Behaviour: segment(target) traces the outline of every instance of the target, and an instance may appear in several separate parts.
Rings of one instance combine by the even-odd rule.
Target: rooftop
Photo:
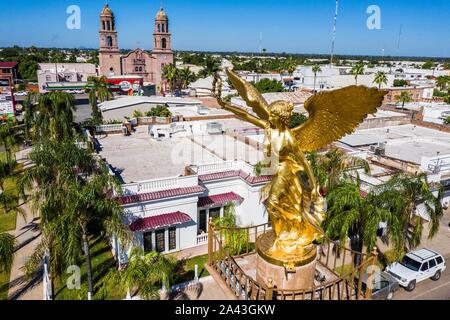
[[[7,69],[11,68],[15,68],[13,67],[17,66],[18,63],[16,62],[0,62],[0,68],[9,68]]]
[[[225,160],[242,160],[254,164],[263,159],[261,152],[250,146],[227,135],[198,135],[167,138],[157,140],[149,136],[147,126],[136,127],[136,131],[132,136],[112,135],[98,138],[101,147],[100,156],[104,158],[121,177],[125,183],[178,176],[183,174],[186,166],[214,163]],[[244,128],[248,128],[248,124],[236,119],[219,121],[223,126],[223,130],[232,132]],[[201,124],[205,125],[215,121],[198,121],[194,122],[182,122],[182,124]]]
[[[443,132],[418,126],[410,125],[403,125],[399,126],[362,130],[358,130],[354,134],[343,137],[340,141],[352,147],[365,147],[382,143],[386,144],[385,152],[386,156],[397,159],[410,162],[416,164],[421,164],[422,158],[425,157],[433,158],[438,154],[443,155],[450,155],[450,133]]]
[[[187,98],[171,97],[153,96],[149,97],[145,96],[120,96],[115,99],[110,101],[106,101],[100,104],[101,111],[105,111],[117,109],[145,103],[155,104],[184,105],[201,105],[201,101],[196,99]]]

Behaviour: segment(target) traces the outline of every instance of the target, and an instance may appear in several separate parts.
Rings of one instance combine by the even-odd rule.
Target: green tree
[[[76,109],[74,103],[73,95],[62,92],[51,92],[51,93],[40,95],[38,98],[38,106],[36,116],[35,124],[33,129],[36,139],[52,139],[60,141],[74,136],[73,124],[74,122],[73,113]]]
[[[395,81],[394,79],[393,86],[396,87],[404,87],[409,85],[409,82],[405,80],[401,79],[396,79]]]
[[[21,130],[19,130],[17,124],[14,120],[9,119],[0,123],[0,145],[4,147],[6,154],[7,161],[13,158],[15,159],[15,151],[18,151],[18,149],[23,140],[23,136]]]
[[[233,203],[228,203],[224,209],[224,213],[223,217],[219,217],[212,221],[215,228],[223,228],[224,240],[224,249],[229,251],[230,255],[237,255],[241,253],[246,247],[248,240],[248,236],[246,231],[237,229],[237,224],[235,211],[235,207]]]
[[[187,67],[180,70],[179,73],[180,80],[182,81],[182,87],[185,89],[187,89],[190,84],[196,80],[196,75]]]
[[[355,157],[350,157],[343,151],[337,148],[333,148],[324,154],[319,154],[315,152],[307,154],[307,157],[311,164],[314,174],[317,178],[320,186],[324,189],[325,192],[329,192],[334,189],[337,185],[341,184],[351,179],[358,178],[358,170],[362,170],[366,173],[370,173],[370,167],[367,161],[363,159]]]
[[[422,210],[422,214],[430,216],[430,227],[428,233],[428,238],[431,239],[436,235],[439,229],[440,221],[443,215],[443,210],[441,202],[442,198],[442,191],[438,188],[433,191],[429,184],[425,173],[413,176],[401,173],[396,175],[386,183],[377,189],[377,201],[376,205],[391,212],[395,219],[388,224],[388,228],[392,228],[396,230],[396,237],[392,237],[394,244],[395,250],[400,253],[415,249],[419,246],[423,235],[423,223],[421,217],[415,214],[418,210]]]
[[[409,103],[413,101],[411,94],[407,91],[402,91],[401,94],[396,97],[397,102],[401,102],[402,104],[402,110],[404,110],[404,107],[406,103]]]
[[[353,66],[351,70],[351,74],[354,75],[355,79],[355,84],[358,85],[358,76],[364,74],[364,66],[363,62],[359,62]]]
[[[171,256],[157,254],[156,252],[145,253],[141,248],[133,248],[129,254],[127,267],[123,270],[116,270],[110,274],[110,277],[121,287],[128,292],[128,295],[132,297],[132,293],[139,293],[142,298],[146,300],[159,300],[160,297],[159,292],[163,284],[167,290],[173,282],[174,271],[178,263],[175,257]]]
[[[272,79],[264,78],[255,84],[255,86],[260,93],[280,92],[284,92],[285,90],[282,84],[278,81],[274,79]]]
[[[381,87],[383,84],[386,85],[388,81],[386,74],[382,71],[378,71],[375,75],[374,81],[373,82],[377,84],[379,89],[381,89]]]
[[[450,116],[444,119],[444,124],[446,125],[450,125]]]
[[[450,76],[438,76],[436,80],[436,84],[441,91],[445,91],[448,87],[450,83]]]
[[[302,114],[295,112],[293,112],[291,117],[291,121],[289,127],[292,129],[297,127],[305,123],[308,119],[308,117]]]
[[[294,73],[297,68],[298,65],[297,64],[292,57],[289,57],[286,62],[286,64],[285,68],[290,77],[292,78]],[[290,81],[289,84],[289,91],[291,91],[292,83],[292,81]]]
[[[213,76],[220,71],[221,67],[220,62],[219,60],[212,56],[208,55],[205,59],[203,66],[203,68],[200,72],[199,75],[204,78],[209,76]]]
[[[321,72],[322,72],[322,70],[319,65],[315,64],[312,68],[312,72],[314,73],[314,93],[316,90],[316,86],[317,74]]]
[[[430,60],[426,61],[422,66],[422,69],[427,69],[429,70],[433,68],[434,66],[434,64],[432,60]]]
[[[112,99],[112,94],[110,90],[109,85],[105,76],[100,77],[89,77],[88,80],[88,85],[87,85],[90,89],[89,96],[89,100],[92,110],[91,116],[94,124],[98,125],[102,123],[103,119],[102,114],[98,106],[99,101],[101,103],[105,101],[108,101]]]
[[[4,272],[9,273],[13,261],[16,241],[15,240],[14,236],[13,236],[8,233],[0,233],[0,272]]]
[[[179,75],[179,70],[177,67],[175,62],[173,63],[164,65],[163,69],[162,70],[162,76],[167,82],[169,86],[170,91],[173,92],[175,91],[175,84],[177,83]]]

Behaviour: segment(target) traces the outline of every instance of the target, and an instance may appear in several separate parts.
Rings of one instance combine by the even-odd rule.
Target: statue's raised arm
[[[350,86],[342,89],[331,91],[325,91],[315,95],[305,102],[305,108],[309,114],[309,118],[307,122],[300,126],[292,130],[300,149],[304,152],[310,152],[318,150],[340,139],[346,135],[352,133],[364,120],[369,114],[374,114],[382,104],[386,91],[379,90],[375,88],[368,88],[364,86]]]
[[[257,115],[257,117],[250,114],[243,109],[226,102],[221,99],[222,80],[216,75],[213,85],[213,93],[219,104],[224,109],[233,113],[241,119],[251,123],[261,128],[265,128],[269,118],[268,103],[253,85],[242,79],[232,71],[230,69],[226,69],[227,74],[229,79],[240,95],[246,102],[248,106],[252,108],[253,112]]]

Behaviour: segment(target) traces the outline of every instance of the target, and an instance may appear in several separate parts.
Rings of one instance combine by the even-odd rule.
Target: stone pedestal
[[[316,267],[316,260],[302,266],[295,267],[289,271],[285,267],[272,264],[263,259],[260,255],[257,255],[257,277],[256,281],[267,286],[273,286],[278,289],[291,290],[311,289],[313,286]],[[272,280],[272,284],[268,283],[270,278]]]
[[[275,287],[279,289],[290,290],[297,290],[310,289],[313,287],[316,268],[317,254],[317,248],[313,243],[305,247],[300,247],[296,250],[289,252],[285,252],[281,250],[276,251],[272,250],[276,238],[272,230],[258,237],[256,242],[257,256],[257,266],[256,281],[269,287]]]

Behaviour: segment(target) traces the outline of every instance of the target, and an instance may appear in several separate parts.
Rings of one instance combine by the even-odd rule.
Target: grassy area
[[[0,233],[10,231],[15,230],[16,226],[16,212],[12,212],[7,214],[5,214],[0,210]]]
[[[125,298],[126,293],[121,290],[113,283],[108,279],[107,275],[116,265],[109,246],[105,239],[101,238],[97,238],[90,241],[91,260],[94,284],[94,299],[99,300],[120,300]],[[64,275],[62,281],[56,286],[55,293],[55,299],[60,300],[87,300],[87,280],[85,262],[84,256],[80,259],[81,275],[81,286],[80,290],[71,290],[67,288],[66,283],[69,275]]]
[[[176,284],[178,284],[193,280],[195,276],[195,265],[198,264],[198,274],[199,278],[209,276],[208,272],[204,266],[208,260],[208,255],[203,255],[181,261],[179,266],[175,273],[174,282]]]
[[[8,294],[9,285],[10,277],[10,273],[2,272],[0,272],[0,300],[7,300]]]

